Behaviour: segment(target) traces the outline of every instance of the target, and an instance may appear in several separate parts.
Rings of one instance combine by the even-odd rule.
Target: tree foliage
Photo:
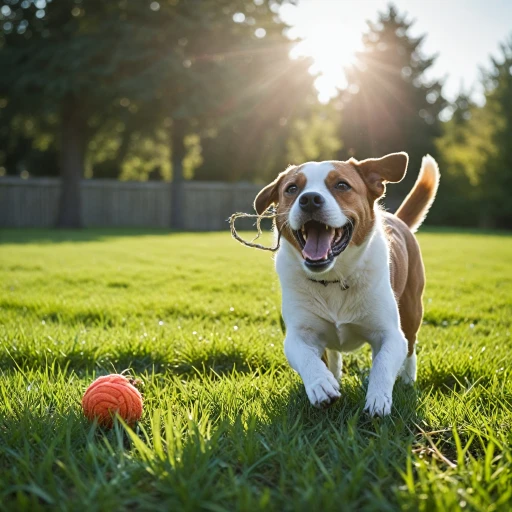
[[[237,107],[231,109],[213,129],[203,132],[202,149],[203,164],[195,173],[196,179],[208,179],[212,176],[228,181],[241,180],[266,180],[273,179],[277,173],[288,165],[287,142],[292,135],[294,123],[310,113],[316,101],[313,89],[313,81],[307,70],[311,63],[307,60],[295,61],[288,58],[290,46],[282,41],[280,44],[269,45],[260,53],[251,57],[248,68],[243,73],[250,84],[246,90],[242,88],[232,96]]]
[[[428,81],[424,74],[433,64],[435,57],[425,57],[420,49],[425,36],[414,38],[409,34],[412,24],[391,5],[385,13],[379,13],[377,23],[368,22],[369,30],[363,37],[364,49],[356,55],[355,65],[347,70],[348,86],[343,96],[344,104],[341,133],[343,143],[342,158],[353,156],[359,159],[381,156],[391,152],[405,151],[409,154],[411,171],[399,188],[402,193],[411,187],[424,154],[435,152],[434,139],[440,132],[439,114],[446,104],[441,91],[442,85],[440,81]]]
[[[482,78],[485,89],[485,105],[479,106],[471,103],[466,95],[462,94],[454,104],[454,114],[451,120],[445,124],[442,136],[437,141],[442,166],[445,170],[441,191],[442,209],[438,208],[435,218],[440,222],[452,224],[462,224],[507,227],[512,228],[512,206],[508,192],[512,186],[512,85],[512,38],[509,43],[501,45],[501,58],[492,58],[490,69],[483,72]]]

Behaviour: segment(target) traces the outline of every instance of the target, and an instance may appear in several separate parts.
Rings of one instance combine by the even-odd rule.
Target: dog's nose
[[[325,200],[321,194],[314,192],[308,192],[310,193],[305,193],[301,195],[299,199],[299,203],[300,207],[303,211],[311,213],[319,209],[325,204]]]

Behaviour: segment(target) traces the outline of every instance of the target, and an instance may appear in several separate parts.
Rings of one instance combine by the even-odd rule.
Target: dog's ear
[[[254,204],[254,208],[258,215],[260,215],[266,211],[272,204],[278,204],[279,196],[279,187],[283,179],[295,166],[289,166],[286,170],[279,174],[277,178],[272,182],[263,188],[258,194],[255,199]]]
[[[353,159],[349,161],[356,169],[362,177],[371,193],[376,199],[385,194],[385,182],[395,183],[400,182],[404,177],[406,173],[409,159],[407,153],[403,152],[389,154],[379,159],[367,159],[362,161],[358,161]]]

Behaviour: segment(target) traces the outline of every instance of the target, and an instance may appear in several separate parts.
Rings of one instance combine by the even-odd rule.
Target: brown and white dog
[[[424,157],[418,180],[394,216],[382,211],[377,202],[385,194],[385,184],[400,182],[407,171],[408,157],[406,153],[394,153],[378,159],[313,162],[289,167],[257,195],[254,206],[259,215],[273,204],[277,207],[276,226],[282,237],[281,246],[276,257],[276,267],[282,287],[282,314],[286,326],[285,353],[290,365],[301,375],[310,403],[319,408],[328,406],[340,397],[339,381],[342,369],[341,351],[352,351],[368,341],[372,349],[373,363],[369,378],[365,409],[372,415],[388,415],[391,411],[393,386],[398,374],[408,384],[416,380],[415,344],[423,313],[422,297],[425,281],[424,269],[419,246],[413,234],[421,224],[436,195],[439,179],[438,165],[431,156]]]

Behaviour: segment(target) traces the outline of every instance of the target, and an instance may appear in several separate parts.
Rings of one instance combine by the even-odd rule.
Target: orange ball
[[[132,425],[142,417],[142,397],[140,393],[124,375],[113,374],[97,378],[87,389],[82,400],[82,405],[85,416],[91,421],[97,418],[98,424],[110,428],[113,424],[113,417],[117,412],[127,424]]]

